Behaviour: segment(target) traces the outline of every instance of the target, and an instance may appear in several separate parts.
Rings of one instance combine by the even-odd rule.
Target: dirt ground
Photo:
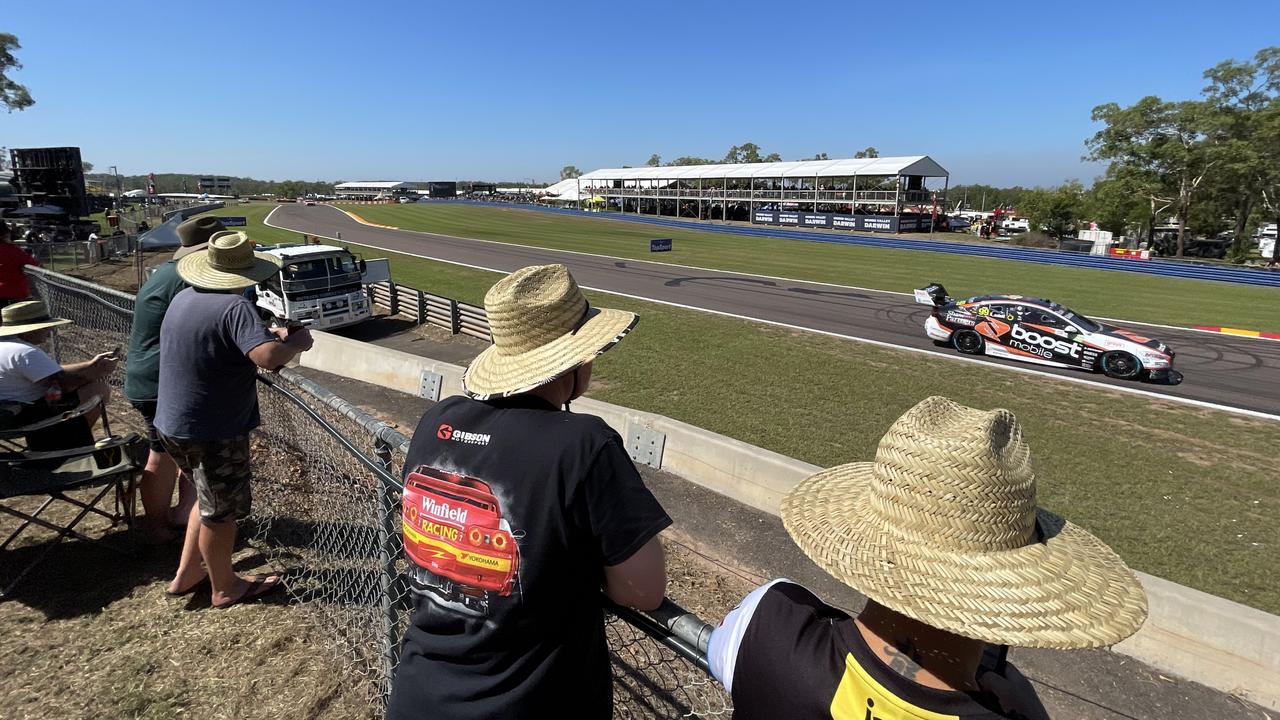
[[[129,257],[113,259],[66,273],[71,275],[108,286],[126,293],[135,294],[139,286],[137,260],[133,255]],[[144,268],[155,267],[173,258],[173,248],[164,250],[144,251],[143,258]]]
[[[82,541],[62,542],[17,589],[14,596],[0,603],[0,718],[18,720],[57,718],[112,719],[208,718],[279,719],[377,718],[365,679],[348,670],[310,625],[301,607],[289,605],[283,592],[262,603],[221,611],[210,608],[207,596],[169,597],[163,590],[176,565],[178,546],[167,546],[132,559]],[[705,617],[720,617],[752,584],[688,550],[678,535],[667,545],[672,599]],[[0,579],[9,578],[53,537],[42,531],[0,554]],[[245,546],[236,555],[236,569],[245,573],[266,571],[262,554]],[[124,530],[108,531],[105,539],[127,548],[130,539]],[[6,537],[17,522],[7,518],[0,526]],[[95,535],[106,528],[105,520],[89,523]]]

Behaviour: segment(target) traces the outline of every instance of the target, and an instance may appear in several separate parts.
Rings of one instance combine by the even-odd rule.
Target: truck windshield
[[[303,257],[287,258],[281,272],[285,292],[296,299],[299,295],[347,288],[360,283],[362,275],[358,263],[354,257],[348,253],[316,257]]]
[[[350,254],[330,257],[288,262],[284,267],[284,276],[287,281],[303,281],[319,279],[359,272],[355,259]]]

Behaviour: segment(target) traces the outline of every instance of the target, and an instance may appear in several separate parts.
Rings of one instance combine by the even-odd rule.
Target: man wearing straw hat
[[[6,425],[13,427],[34,423],[75,407],[92,396],[100,397],[104,403],[110,398],[110,389],[104,379],[114,371],[118,360],[114,352],[101,353],[87,361],[61,365],[38,347],[48,340],[53,329],[71,324],[70,320],[51,317],[44,302],[39,300],[30,300],[9,305],[0,310],[0,417]],[[29,437],[32,450],[47,450],[58,446],[57,438],[48,432]],[[86,415],[89,427],[97,420],[100,411],[96,409]],[[63,432],[55,427],[52,432]]]
[[[200,216],[183,221],[176,229],[181,244],[170,261],[159,265],[138,291],[127,355],[128,361],[123,391],[127,400],[142,415],[147,427],[150,451],[140,482],[140,495],[145,513],[143,525],[150,542],[159,544],[174,540],[174,529],[184,528],[195,501],[194,485],[185,473],[179,486],[179,503],[174,509],[170,508],[178,468],[160,442],[154,424],[158,395],[161,323],[173,298],[189,285],[177,274],[177,261],[189,254],[204,249],[213,235],[226,229],[215,216]]]
[[[1048,718],[1028,680],[1003,660],[1006,647],[1085,648],[1112,645],[1134,633],[1146,618],[1146,596],[1131,570],[1106,545],[1082,529],[1038,507],[1029,451],[1016,418],[1007,410],[979,411],[933,396],[905,412],[881,439],[874,462],[853,463],[825,470],[799,483],[781,503],[781,520],[794,541],[821,568],[867,597],[866,607],[855,619],[828,605],[799,585],[780,579],[751,592],[711,635],[708,654],[711,671],[733,694],[736,718],[930,719]]]
[[[278,575],[245,579],[234,572],[231,561],[238,520],[248,516],[251,504],[249,432],[260,424],[256,387],[257,369],[277,369],[312,346],[308,330],[267,329],[242,290],[279,272],[279,260],[253,250],[253,243],[244,232],[225,231],[213,235],[205,248],[178,259],[176,273],[192,287],[177,293],[166,312],[160,334],[159,393],[154,425],[164,446],[180,470],[192,477],[198,500],[189,517],[179,567],[167,591],[176,595],[191,593],[209,581],[213,608],[224,608],[257,598],[279,585]]]
[[[591,307],[563,265],[524,267],[501,280],[486,293],[485,306],[495,344],[472,361],[462,380],[469,397],[448,397],[423,416],[407,454],[402,523],[416,610],[405,634],[388,713],[388,718],[611,718],[611,675],[604,632],[602,591],[615,602],[644,610],[656,608],[663,600],[667,575],[658,534],[672,522],[640,478],[618,434],[596,416],[568,413],[569,403],[588,389],[593,359],[619,342],[638,322],[632,313]]]

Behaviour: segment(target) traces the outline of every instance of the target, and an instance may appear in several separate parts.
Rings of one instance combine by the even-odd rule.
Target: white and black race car
[[[1121,328],[1109,327],[1051,301],[1017,295],[988,295],[959,300],[948,297],[940,283],[915,290],[915,301],[933,307],[925,326],[927,336],[939,343],[948,343],[962,353],[978,355],[983,354],[1044,365],[1100,371],[1113,378],[1177,382],[1182,378],[1171,368],[1175,352],[1164,343]]]

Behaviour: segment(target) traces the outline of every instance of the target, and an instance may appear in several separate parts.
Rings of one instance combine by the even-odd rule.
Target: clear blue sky
[[[790,160],[822,152],[841,158],[871,144],[884,155],[928,154],[952,172],[952,183],[1053,184],[1072,177],[1089,182],[1101,169],[1079,161],[1093,128],[1089,110],[1104,101],[1130,103],[1147,94],[1188,99],[1200,91],[1202,70],[1226,58],[1248,59],[1259,48],[1280,42],[1280,2],[1024,2],[1012,3],[592,2],[242,2],[178,3],[3,0],[0,30],[18,35],[25,69],[12,76],[30,89],[37,105],[21,113],[0,114],[0,146],[80,145],[86,160],[126,172],[200,172],[278,179],[556,179],[562,165],[593,168],[643,164],[650,154],[721,157],[730,145],[751,141]]]

